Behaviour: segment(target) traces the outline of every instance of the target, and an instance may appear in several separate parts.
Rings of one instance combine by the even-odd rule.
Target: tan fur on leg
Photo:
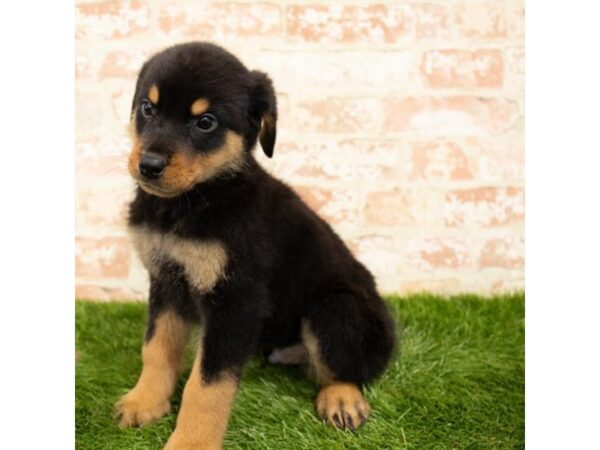
[[[321,355],[320,344],[318,339],[309,326],[308,322],[303,322],[301,329],[302,340],[308,354],[309,368],[311,373],[316,379],[320,385],[327,385],[333,383],[334,379],[333,373],[331,371],[325,364]]]
[[[220,379],[207,384],[202,381],[200,366],[201,357],[199,352],[184,390],[181,408],[177,420],[176,428],[165,446],[165,450],[220,450],[226,429],[230,412],[237,389],[237,383],[234,378],[224,374]]]
[[[173,312],[169,310],[164,312],[156,319],[154,333],[150,340],[144,344],[142,352],[143,368],[139,379],[135,387],[118,401],[117,408],[121,416],[120,427],[128,427],[142,425],[158,419],[170,410],[170,398],[173,393],[179,371],[184,350],[189,336],[191,326]]]

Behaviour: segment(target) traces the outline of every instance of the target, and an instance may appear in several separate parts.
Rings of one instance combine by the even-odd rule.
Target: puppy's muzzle
[[[151,153],[143,153],[140,159],[139,166],[139,171],[141,175],[148,179],[153,180],[158,179],[163,173],[167,165],[167,161],[163,156]]]

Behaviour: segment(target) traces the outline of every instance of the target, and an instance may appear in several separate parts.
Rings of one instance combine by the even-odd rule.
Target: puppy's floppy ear
[[[272,157],[276,138],[277,105],[275,93],[271,79],[265,73],[258,71],[252,71],[251,74],[253,86],[251,100],[255,117],[259,121],[260,127],[259,138],[261,146],[264,152],[268,157]]]

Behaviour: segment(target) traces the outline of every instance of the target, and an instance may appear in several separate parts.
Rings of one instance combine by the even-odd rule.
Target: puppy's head
[[[129,172],[145,192],[162,197],[173,197],[192,189],[195,185],[242,170],[258,138],[265,153],[272,157],[276,135],[276,98],[271,81],[264,73],[247,70],[239,60],[218,46],[205,43],[190,43],[172,47],[154,56],[144,64],[139,75],[133,100],[130,130],[134,144],[129,159]]]

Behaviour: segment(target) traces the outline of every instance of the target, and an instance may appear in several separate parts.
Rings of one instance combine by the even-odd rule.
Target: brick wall
[[[270,2],[130,1],[77,2],[76,7],[76,159],[77,163],[76,260],[77,296],[101,299],[145,299],[148,278],[128,242],[125,229],[126,205],[134,189],[125,169],[129,145],[126,128],[137,69],[149,55],[169,45],[190,40],[211,40],[233,51],[250,68],[267,71],[274,80],[281,110],[274,160],[257,154],[269,171],[290,183],[343,237],[357,256],[375,272],[382,292],[407,292],[425,290],[445,293],[463,291],[487,293],[524,287],[524,171],[523,167],[524,85],[524,7],[521,1],[451,1],[308,2],[290,1]]]

